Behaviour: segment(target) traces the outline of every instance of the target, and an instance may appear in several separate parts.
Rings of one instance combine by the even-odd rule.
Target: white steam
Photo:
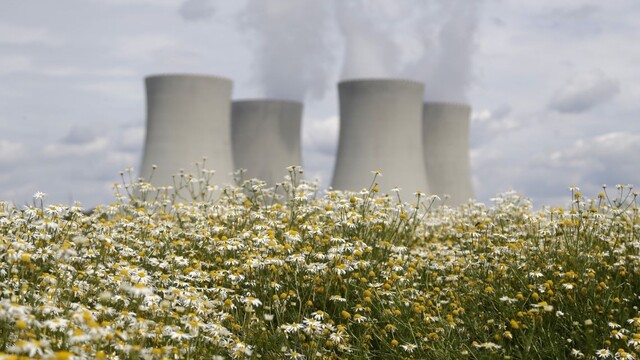
[[[333,75],[334,55],[339,47],[331,41],[337,27],[344,42],[344,55],[340,79],[373,78],[407,78],[425,83],[425,101],[467,102],[467,94],[473,78],[473,59],[479,11],[483,0],[247,0],[237,18],[239,28],[246,32],[253,48],[253,79],[265,97],[303,101],[309,96],[319,98],[327,89],[335,86]],[[184,0],[179,12],[187,20],[197,21],[213,17],[215,0]]]
[[[441,2],[444,21],[439,30],[437,38],[437,50],[433,65],[425,80],[425,99],[432,101],[467,102],[467,92],[472,80],[472,60],[475,49],[474,36],[477,28],[479,2],[464,0],[447,0]]]
[[[474,37],[477,27],[479,5],[482,1],[456,0],[335,0],[337,18],[345,43],[345,53],[341,79],[360,78],[408,78],[425,83],[425,99],[431,101],[441,101],[460,102],[466,101],[467,91],[472,79],[472,59],[475,48]]]
[[[207,20],[211,18],[215,11],[215,9],[211,3],[211,0],[187,0],[183,2],[178,11],[185,21],[194,21]]]
[[[263,87],[263,95],[267,97],[302,101],[308,95],[319,97],[322,96],[328,85],[332,57],[327,35],[330,9],[326,1],[310,0],[249,0],[240,21],[242,28],[250,31],[254,38],[255,58],[255,77],[259,85]]]

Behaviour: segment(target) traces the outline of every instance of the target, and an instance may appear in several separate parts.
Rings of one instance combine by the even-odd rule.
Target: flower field
[[[151,185],[128,180],[116,186],[116,200],[87,214],[78,206],[46,205],[42,194],[37,194],[32,207],[16,208],[0,201],[0,359],[362,359],[371,358],[408,359],[637,359],[640,353],[640,222],[635,195],[628,186],[603,192],[594,199],[585,199],[575,187],[567,196],[567,207],[533,210],[530,201],[510,192],[493,199],[491,206],[471,202],[454,209],[432,197],[400,191],[381,195],[375,183],[359,193],[332,191],[319,193],[313,185],[298,180],[295,168],[275,192],[257,180],[247,181],[241,187],[216,189],[208,185],[212,174],[204,170],[198,178],[183,176],[179,190],[154,189]],[[188,193],[193,201],[178,201],[179,193]]]

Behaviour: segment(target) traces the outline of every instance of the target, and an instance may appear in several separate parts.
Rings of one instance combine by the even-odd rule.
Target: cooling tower
[[[454,206],[464,203],[474,196],[471,180],[469,154],[469,125],[470,109],[469,105],[437,102],[426,102],[423,109],[423,134],[425,163],[431,192],[438,195],[448,194],[450,197],[446,204]]]
[[[301,153],[301,127],[303,104],[299,102],[267,99],[253,100],[234,101],[232,105],[232,136],[234,164],[236,169],[242,168],[248,170],[244,175],[244,179],[257,178],[266,182],[269,186],[273,186],[277,182],[281,182],[288,173],[287,168],[292,165],[300,166],[302,162]]]
[[[357,191],[369,185],[373,179],[372,170],[381,170],[383,177],[377,178],[382,192],[388,192],[396,186],[402,189],[402,194],[411,194],[416,191],[429,192],[424,164],[422,141],[422,110],[424,85],[417,82],[399,79],[365,79],[344,81],[339,83],[340,122],[338,151],[332,185],[335,190],[350,190]]]
[[[154,164],[159,167],[153,172],[152,184],[159,186],[174,184],[172,178],[182,168],[188,173],[195,173],[194,163],[201,161],[206,156],[206,168],[215,170],[214,183],[219,185],[233,182],[230,175],[233,170],[230,119],[230,111],[232,82],[225,78],[197,75],[158,75],[146,77],[147,111],[147,119],[146,136],[140,176],[148,180]]]

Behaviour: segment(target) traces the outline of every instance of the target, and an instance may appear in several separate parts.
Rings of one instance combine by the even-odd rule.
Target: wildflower
[[[362,323],[366,321],[367,321],[367,319],[366,317],[359,314],[355,314],[353,318],[356,323]]]
[[[238,341],[234,344],[232,351],[232,357],[235,358],[240,358],[249,357],[252,355],[253,351],[253,347],[242,342]]]
[[[180,330],[176,330],[178,331],[173,331],[170,335],[171,339],[180,341],[184,340],[189,339],[192,337],[191,335]]]
[[[635,360],[635,358],[632,354],[628,353],[623,349],[618,349],[618,350],[615,355],[616,360],[617,359],[628,360]]]
[[[612,356],[611,352],[607,349],[600,349],[596,351],[596,356],[597,356],[602,359],[606,359]]]
[[[542,272],[538,271],[533,271],[529,273],[529,276],[535,278],[539,278],[544,276],[544,274]]]
[[[39,191],[38,191],[33,194],[33,199],[36,200],[43,200],[46,195],[46,193]]]
[[[61,318],[55,318],[53,319],[44,321],[44,325],[49,329],[53,331],[60,331],[66,329],[67,326],[69,322],[68,320]]]
[[[581,359],[585,357],[585,355],[580,351],[576,349],[572,349],[571,351],[571,355],[575,358],[577,359]]]
[[[409,353],[413,353],[413,351],[418,347],[414,344],[404,344],[400,346],[405,350],[405,351]]]
[[[284,332],[288,334],[296,332],[304,328],[304,325],[296,323],[290,323],[292,324],[287,324],[281,325],[281,327],[284,331]]]
[[[258,306],[262,305],[262,302],[258,299],[254,297],[250,296],[248,297],[246,297],[245,300],[246,303],[252,306]]]
[[[497,350],[502,348],[503,347],[499,345],[492,342],[479,343],[475,342],[474,341],[473,346],[480,349]]]
[[[306,318],[304,318],[303,322],[305,326],[306,326],[304,331],[307,333],[318,333],[323,329],[323,325],[320,321],[312,319]]]
[[[286,356],[289,358],[297,360],[300,359],[304,359],[306,358],[304,355],[293,350],[292,350],[285,352],[285,356]]]
[[[502,296],[504,297],[499,298],[500,301],[509,303],[510,304],[514,303],[518,301],[517,299],[511,298],[507,296]]]
[[[37,355],[42,356],[44,353],[42,347],[42,345],[48,346],[48,342],[34,340],[26,341],[22,340],[18,340],[16,343],[8,348],[9,352],[21,354],[26,354],[32,358]]]
[[[153,289],[150,288],[141,283],[137,283],[136,285],[130,286],[125,287],[125,290],[135,297],[138,296],[144,296],[153,294]]]
[[[45,358],[47,359],[58,360],[69,360],[76,359],[76,357],[74,353],[66,351],[59,351],[54,353],[50,356]]]
[[[319,310],[317,311],[316,311],[311,314],[314,319],[320,321],[324,319],[326,315],[327,314],[320,310]]]

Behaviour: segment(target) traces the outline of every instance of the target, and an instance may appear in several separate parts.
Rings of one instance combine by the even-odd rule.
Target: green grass
[[[204,171],[204,179],[185,177],[180,190],[162,191],[134,181],[117,185],[116,201],[85,215],[80,207],[45,206],[40,196],[34,206],[21,209],[0,202],[0,359],[28,358],[199,359],[225,358],[300,359],[492,359],[637,358],[640,351],[640,223],[635,196],[629,188],[619,187],[615,195],[603,193],[591,201],[572,188],[569,207],[533,211],[529,201],[513,193],[502,194],[489,206],[474,202],[455,208],[437,205],[435,198],[419,194],[410,202],[400,201],[399,196],[378,194],[375,184],[360,193],[329,192],[319,195],[313,185],[298,180],[295,168],[275,193],[257,181],[246,181],[242,187],[217,190],[207,185],[212,178]],[[180,203],[176,193],[197,199]]]

